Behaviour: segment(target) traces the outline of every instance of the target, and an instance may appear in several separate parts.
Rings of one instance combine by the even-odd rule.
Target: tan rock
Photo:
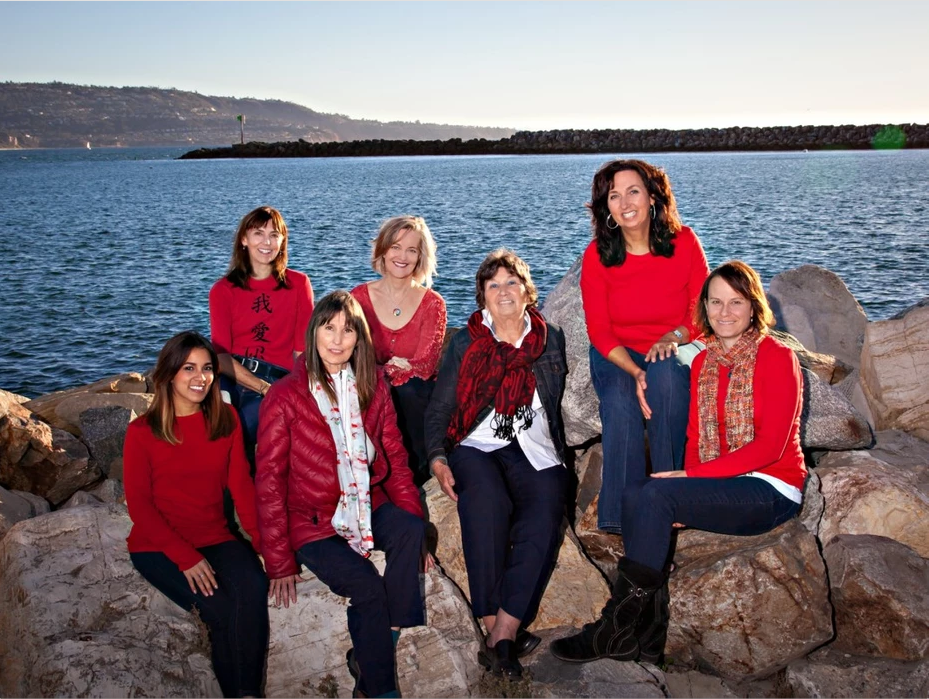
[[[924,558],[929,556],[929,465],[909,466],[895,466],[879,459],[872,453],[861,451],[835,452],[824,455],[817,469],[825,502],[825,508],[821,522],[820,540],[825,544],[838,534],[871,534],[888,537],[908,546]]]
[[[884,537],[868,535],[838,535],[824,546],[823,553],[828,571],[835,614],[836,639],[831,646],[837,650],[859,655],[868,655],[901,660],[919,660],[929,656],[929,562],[902,544]]]
[[[41,416],[44,420],[57,427],[71,432],[77,436],[77,420],[71,421],[60,418],[56,412],[57,406],[63,401],[69,398],[83,394],[112,393],[145,393],[150,389],[150,385],[142,374],[133,372],[105,378],[91,384],[51,393],[31,400],[25,404],[27,408]]]
[[[767,677],[832,638],[832,622],[825,569],[815,538],[796,518],[772,531],[756,537],[735,537],[690,530],[680,532],[675,558],[679,567],[670,579],[671,617],[666,655],[687,665],[710,669],[725,678],[743,680]]]
[[[154,394],[136,393],[84,393],[68,397],[60,401],[55,408],[55,415],[65,426],[61,428],[72,432],[77,431],[77,436],[81,436],[81,415],[86,412],[95,409],[115,407],[124,408],[137,416],[145,412],[150,406],[154,398]]]
[[[802,343],[789,333],[773,329],[768,333],[793,350],[797,356],[801,366],[813,372],[823,381],[828,384],[836,384],[842,381],[854,371],[853,367],[833,356],[812,351],[804,347]]]
[[[556,564],[540,604],[540,610],[530,629],[541,629],[559,626],[580,626],[598,615],[609,596],[608,585],[598,570],[585,558],[572,534],[567,533],[560,548]],[[424,487],[429,521],[435,525],[438,533],[436,556],[443,570],[463,592],[466,598],[471,599],[464,557],[461,547],[461,534],[456,504],[441,492],[435,479],[431,479]]]
[[[867,697],[881,698],[902,697],[924,698],[929,695],[929,660],[910,662],[880,658],[850,655],[828,646],[792,663],[787,668],[785,674],[785,692],[780,696],[805,697],[828,699]]]
[[[804,383],[800,436],[802,447],[810,449],[845,450],[867,448],[873,443],[873,435],[870,425],[865,417],[861,415],[847,397],[835,387],[824,382],[814,373],[806,369],[801,369]]]
[[[861,358],[861,383],[873,413],[877,428],[881,430],[893,428],[904,430],[924,440],[929,440],[929,299],[925,299],[888,320],[869,323],[866,329]]]

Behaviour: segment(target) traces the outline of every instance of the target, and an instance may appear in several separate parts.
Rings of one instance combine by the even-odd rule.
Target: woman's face
[[[727,351],[732,348],[741,336],[750,327],[752,316],[752,307],[750,301],[736,291],[725,281],[717,276],[712,279],[709,284],[707,298],[705,302],[708,320],[714,333],[720,340]]]
[[[248,229],[240,241],[247,249],[250,261],[253,269],[270,266],[280,252],[284,238],[283,234],[275,229],[273,221],[269,220],[263,226]]]
[[[485,306],[490,313],[495,322],[504,320],[520,318],[525,314],[529,300],[529,296],[525,286],[519,278],[504,267],[500,266],[493,277],[484,283],[484,294]]]
[[[214,380],[214,368],[208,351],[203,348],[196,348],[191,351],[186,360],[174,377],[171,384],[175,414],[179,416],[190,415],[200,410],[200,405],[207,395]]]
[[[421,237],[420,233],[411,229],[403,229],[394,242],[386,252],[384,256],[384,267],[385,275],[399,279],[409,278],[415,270],[420,257],[420,251]]]
[[[336,373],[347,368],[357,341],[357,335],[353,327],[346,323],[345,312],[340,312],[327,322],[319,326],[316,331],[316,348],[326,370],[330,373]]]
[[[651,218],[650,208],[654,203],[654,197],[649,195],[644,182],[636,170],[621,170],[615,174],[608,195],[607,205],[613,220],[626,232],[648,232]]]

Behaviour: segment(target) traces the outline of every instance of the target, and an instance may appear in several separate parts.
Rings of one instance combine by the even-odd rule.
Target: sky
[[[929,123],[929,3],[923,0],[726,2],[684,1],[524,2],[0,2],[0,81],[163,87],[214,95],[288,100],[318,111],[376,120],[505,127],[523,130],[619,128],[688,128],[822,124]]]

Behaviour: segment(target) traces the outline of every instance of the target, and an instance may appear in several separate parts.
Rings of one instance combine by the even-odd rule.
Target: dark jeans
[[[626,556],[636,562],[656,570],[662,570],[668,557],[673,522],[703,530],[725,534],[751,536],[769,531],[797,514],[800,505],[783,496],[769,483],[757,477],[712,478],[687,478],[652,478],[625,491],[623,507],[623,538]]]
[[[423,625],[425,620],[419,573],[424,549],[424,524],[422,520],[387,501],[371,514],[375,548],[386,553],[386,566],[384,576],[380,576],[372,562],[352,550],[344,538],[335,536],[303,545],[297,553],[297,558],[337,595],[348,598],[350,602],[347,610],[348,626],[360,672],[359,689],[367,696],[380,696],[396,689],[394,646],[390,627],[409,627]]]
[[[236,410],[239,416],[243,432],[243,438],[246,456],[249,461],[253,476],[255,469],[255,450],[257,442],[257,435],[259,424],[259,411],[263,396],[256,392],[237,384],[234,379],[221,375],[220,380],[221,390],[226,391],[230,396],[232,405]]]
[[[556,466],[538,471],[528,461],[517,441],[513,440],[508,446],[488,453],[468,446],[459,446],[450,453],[449,462],[455,480],[463,550],[468,576],[472,609],[476,617],[495,615],[501,609],[520,620],[524,626],[531,623],[553,568],[563,520],[567,477],[564,466]]]
[[[428,381],[414,377],[399,386],[392,386],[391,393],[397,414],[398,426],[403,436],[404,445],[408,451],[410,468],[414,476],[414,481],[418,487],[423,485],[431,476],[427,460],[424,430],[424,418],[435,384],[434,380]]]
[[[652,472],[682,469],[689,407],[690,377],[689,361],[697,353],[688,351],[693,345],[683,345],[679,355],[647,364],[643,355],[627,348],[629,355],[638,366],[646,371],[646,398],[653,416],[643,424],[644,419],[635,391],[636,384],[632,376],[605,358],[592,346],[589,352],[591,377],[599,402],[599,410],[602,426],[602,443],[603,457],[602,480],[598,504],[598,529],[619,533],[622,525],[623,490],[646,479],[645,434],[647,429]]]
[[[195,608],[209,629],[213,669],[225,697],[260,696],[269,635],[268,598],[269,583],[256,554],[249,546],[239,541],[230,541],[198,549],[213,569],[219,586],[211,597],[192,593],[187,580],[176,564],[161,552],[130,553],[131,561],[142,576],[170,599],[185,610]]]

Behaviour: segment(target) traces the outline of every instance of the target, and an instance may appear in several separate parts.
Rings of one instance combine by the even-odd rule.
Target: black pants
[[[256,554],[248,545],[236,540],[197,549],[213,568],[219,586],[212,596],[192,593],[189,584],[177,565],[161,552],[130,553],[131,562],[143,577],[175,603],[187,610],[195,608],[209,629],[213,667],[224,697],[260,696],[269,635],[268,602],[269,583]]]
[[[414,477],[414,482],[418,487],[423,485],[431,476],[427,459],[424,430],[424,418],[435,384],[434,380],[425,380],[413,377],[403,384],[391,388],[392,399],[397,413],[398,424],[409,456],[409,465]]]

